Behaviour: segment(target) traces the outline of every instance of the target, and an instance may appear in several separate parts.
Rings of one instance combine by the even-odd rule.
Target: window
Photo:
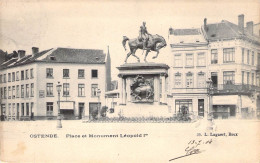
[[[192,100],[190,99],[184,99],[182,100],[175,100],[175,112],[178,111],[176,112],[181,112],[182,110],[182,108],[186,108],[188,112],[191,111],[193,111],[192,106]]]
[[[21,85],[21,98],[24,98],[24,85]]]
[[[204,72],[200,72],[199,74],[198,72],[198,88],[205,88],[206,87],[206,83],[204,82],[206,82],[205,73]]]
[[[242,84],[244,84],[244,71],[242,71]]]
[[[26,116],[29,116],[29,103],[26,103]]]
[[[218,62],[218,53],[217,49],[212,49],[211,52],[211,64],[217,64]]]
[[[0,75],[0,83],[4,82],[2,80],[2,75]]]
[[[95,96],[99,95],[97,94],[98,88],[98,84],[92,84],[91,87],[91,96],[95,97]]]
[[[15,72],[12,72],[12,82],[16,81],[15,80]]]
[[[92,78],[97,78],[98,76],[98,70],[92,70],[92,74],[91,72],[92,76],[91,74]]]
[[[63,86],[63,96],[69,96],[70,95],[69,92],[70,91],[69,88],[69,83],[64,83]]]
[[[4,96],[3,92],[3,88],[0,88],[0,97],[2,100]]]
[[[181,77],[181,73],[176,73],[175,75],[174,84],[176,88],[180,88],[182,85]]]
[[[258,67],[260,64],[260,53],[258,53],[258,57],[257,61]]]
[[[15,103],[11,104],[13,105],[12,108],[12,115],[15,116]]]
[[[252,50],[252,64],[254,67],[254,52]]]
[[[4,99],[8,98],[7,97],[7,89],[8,88],[4,87]]]
[[[34,74],[33,69],[30,69],[30,78],[33,79],[34,78]]]
[[[245,49],[243,47],[242,49],[242,62],[244,65],[244,53]]]
[[[198,53],[198,59],[197,57],[198,62],[198,66],[205,66],[205,53]]]
[[[24,71],[21,71],[21,80],[24,80]]]
[[[34,103],[32,101],[31,104],[31,112],[33,112]]]
[[[260,87],[260,74],[258,72],[256,75],[256,86]]]
[[[24,103],[21,103],[21,116],[24,116]]]
[[[233,48],[224,48],[223,51],[223,62],[225,63],[234,62],[235,60],[234,56],[235,52],[235,49]]]
[[[27,79],[29,79],[29,70],[26,70],[25,77]]]
[[[14,100],[15,96],[15,86],[12,86],[12,97]]]
[[[11,103],[9,103],[8,108],[8,114],[10,117],[11,113]]]
[[[47,116],[52,116],[53,114],[53,102],[47,102],[46,108],[47,114]]]
[[[251,51],[247,50],[247,64],[250,64],[250,52]]]
[[[251,80],[252,78],[251,83],[253,86],[254,84],[254,76],[255,78],[254,73],[252,73]]]
[[[223,84],[235,84],[235,72],[233,71],[225,71],[227,72],[223,72]]]
[[[19,71],[17,71],[16,74],[16,81],[19,81]]]
[[[29,95],[29,84],[26,84],[26,96],[28,99]]]
[[[174,57],[174,66],[177,67],[182,67],[182,55],[180,54],[175,54]]]
[[[19,85],[17,85],[16,88],[16,97],[19,98]]]
[[[85,96],[85,85],[83,84],[78,84],[78,96]]]
[[[63,77],[65,78],[69,78],[69,69],[63,69]]]
[[[4,74],[3,82],[6,83],[6,74]]]
[[[9,86],[8,89],[8,99],[11,99],[11,86]]]
[[[186,75],[186,87],[193,87],[193,74],[190,72],[189,71]]]
[[[11,73],[8,73],[8,82],[11,82]]]
[[[46,96],[53,96],[53,83],[47,83],[46,88]]]
[[[249,77],[250,73],[248,71],[247,73],[247,85],[249,85]]]
[[[84,78],[85,77],[84,73],[84,69],[79,69],[78,72],[78,78]]]
[[[46,68],[46,78],[53,78],[53,68]]]
[[[193,65],[193,54],[186,54],[186,66],[188,67],[192,67]]]
[[[34,97],[34,83],[31,83],[31,97]]]

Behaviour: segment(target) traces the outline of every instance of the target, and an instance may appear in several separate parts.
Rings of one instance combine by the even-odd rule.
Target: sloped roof
[[[207,24],[207,30],[205,30],[207,37],[208,40],[211,41],[221,40],[225,39],[229,39],[240,38],[249,39],[252,41],[260,42],[259,37],[256,36],[249,33],[246,28],[244,28],[244,32],[241,31],[237,25],[225,20],[223,20],[219,23],[211,24]]]
[[[13,58],[1,64],[0,69],[3,69],[11,67],[23,65],[28,64],[34,62],[40,62],[61,63],[74,63],[95,64],[101,64],[105,63],[105,56],[106,56],[103,52],[103,50],[83,49],[62,48],[55,48],[57,49],[52,48],[52,49],[45,50],[38,53],[33,56],[34,55],[27,55],[20,59],[16,58]]]
[[[171,34],[176,35],[200,35],[201,34],[200,29],[195,28],[197,29],[191,28],[193,29],[173,29],[171,33]]]
[[[47,56],[43,59],[41,61],[48,62],[52,62],[71,63],[84,63],[91,64],[96,63],[94,64],[100,63],[104,63],[105,61],[105,55],[103,52],[103,50],[83,49],[79,49],[61,48],[57,48],[57,49],[53,51],[50,55]],[[51,56],[55,57],[54,58],[54,60],[51,60]]]

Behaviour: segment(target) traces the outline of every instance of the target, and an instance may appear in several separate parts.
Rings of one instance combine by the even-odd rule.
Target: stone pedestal
[[[168,76],[168,72],[169,66],[165,64],[155,63],[127,63],[129,64],[124,64],[118,67],[120,80],[119,84],[120,94],[120,104],[115,107],[115,112],[107,115],[110,117],[116,117],[120,116],[129,117],[169,117],[173,115],[169,110],[167,104],[166,83],[166,79]]]

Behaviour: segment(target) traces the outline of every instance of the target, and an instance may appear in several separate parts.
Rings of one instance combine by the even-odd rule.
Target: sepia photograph
[[[129,163],[136,162],[180,162],[231,163],[260,162],[260,0],[218,0],[214,1],[198,0],[156,0],[132,0],[128,1],[118,0],[109,1],[79,0],[12,0],[0,0],[0,161],[5,163],[18,162],[112,162]]]

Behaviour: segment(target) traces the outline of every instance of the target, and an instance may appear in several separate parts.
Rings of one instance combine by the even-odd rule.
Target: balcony
[[[214,87],[213,88],[213,94],[250,94],[254,91],[260,91],[260,87],[254,85],[240,84],[221,84],[219,85],[218,85]]]

